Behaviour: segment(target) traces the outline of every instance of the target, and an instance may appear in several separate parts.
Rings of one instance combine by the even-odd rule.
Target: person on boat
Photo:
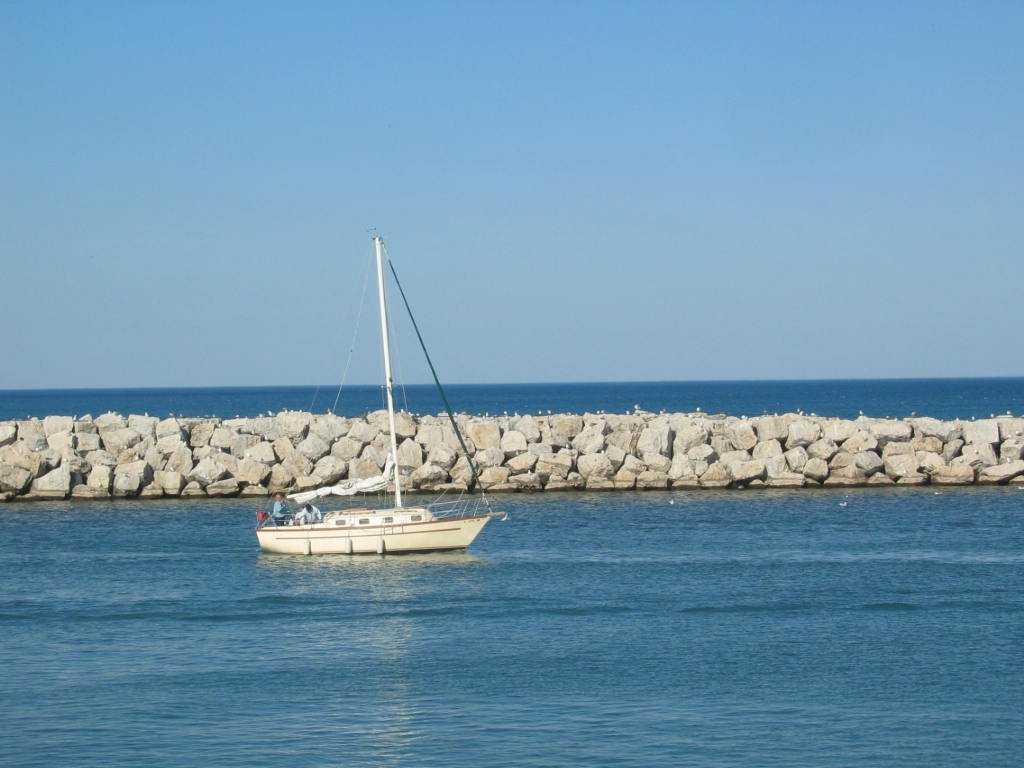
[[[307,502],[302,508],[299,513],[295,516],[295,525],[305,525],[322,520],[322,515],[319,509]]]
[[[272,511],[272,515],[276,523],[280,524],[287,518],[288,512],[284,496],[281,492],[275,494],[275,499]]]

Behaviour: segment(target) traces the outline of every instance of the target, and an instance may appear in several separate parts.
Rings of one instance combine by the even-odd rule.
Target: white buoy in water
[[[311,555],[311,543],[308,537],[305,541],[304,554],[307,555]]]
[[[353,548],[352,539],[348,538],[345,542],[344,549],[344,554],[352,554]]]

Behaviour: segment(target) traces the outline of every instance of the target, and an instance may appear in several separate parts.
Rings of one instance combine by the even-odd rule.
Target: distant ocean
[[[850,418],[858,415],[904,417],[914,414],[945,418],[980,418],[1007,413],[1024,414],[1024,377],[996,378],[843,380],[484,384],[446,385],[446,392],[454,410],[474,414],[570,412],[628,412],[637,407],[650,411],[722,413],[753,416],[768,413],[795,411]],[[250,416],[289,409],[336,413],[352,416],[384,407],[381,386],[348,386],[339,394],[335,385],[317,386],[0,390],[0,420],[52,415],[98,415],[107,411],[192,416]],[[413,385],[396,389],[397,406],[419,414],[434,414],[444,410],[434,385]]]

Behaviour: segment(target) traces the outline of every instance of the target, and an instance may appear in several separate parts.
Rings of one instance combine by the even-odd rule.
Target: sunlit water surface
[[[4,707],[0,765],[317,766],[648,766],[652,765],[781,766],[1017,766],[1024,742],[1024,490],[997,488],[945,491],[917,489],[778,492],[557,494],[496,497],[512,519],[490,524],[468,554],[372,557],[295,557],[259,555],[252,530],[253,508],[243,501],[9,504],[0,507],[0,695]]]

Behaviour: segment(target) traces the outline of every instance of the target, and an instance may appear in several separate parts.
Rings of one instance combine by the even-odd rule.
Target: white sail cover
[[[347,496],[365,493],[371,493],[383,490],[393,481],[393,460],[389,457],[382,472],[379,476],[349,481],[331,486],[325,486],[312,490],[288,495],[288,498],[302,504],[318,498],[330,496]]]

